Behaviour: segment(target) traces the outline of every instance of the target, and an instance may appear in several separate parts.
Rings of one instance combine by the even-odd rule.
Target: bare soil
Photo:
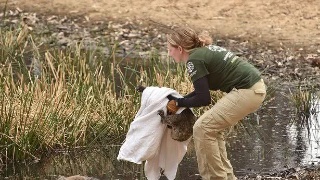
[[[174,0],[8,0],[9,7],[18,7],[23,10],[41,13],[72,16],[85,16],[91,20],[108,20],[112,19],[115,21],[138,20],[156,25],[161,25],[186,24],[198,30],[208,30],[216,37],[227,37],[241,39],[256,42],[267,43],[271,46],[277,46],[284,45],[292,47],[300,47],[313,50],[317,50],[320,43],[320,0],[249,0],[194,0],[190,1]],[[6,0],[0,0],[0,7],[4,6]]]

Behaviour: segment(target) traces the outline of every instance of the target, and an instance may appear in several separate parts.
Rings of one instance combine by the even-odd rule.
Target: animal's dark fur
[[[192,136],[193,130],[193,126],[197,118],[189,108],[185,108],[180,114],[176,114],[170,115],[165,116],[163,110],[159,110],[158,113],[161,117],[161,122],[165,124],[167,124],[168,127],[172,129],[171,131],[171,135],[172,139],[179,141],[184,141],[188,139]]]
[[[159,110],[158,113],[161,117],[161,122],[168,125],[166,126],[171,129],[171,135],[172,139],[179,141],[184,141],[188,139],[192,136],[193,130],[193,126],[195,122],[197,119],[196,117],[191,110],[192,109],[186,108],[179,114],[174,114],[165,116],[165,112],[163,110]],[[140,85],[135,89],[139,92],[143,92],[145,88],[145,87]]]

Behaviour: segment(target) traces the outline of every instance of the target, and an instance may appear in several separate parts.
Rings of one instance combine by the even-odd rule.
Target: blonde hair
[[[167,36],[167,40],[170,45],[174,47],[176,47],[180,46],[188,52],[195,48],[202,47],[211,44],[213,41],[208,32],[206,31],[201,32],[199,35],[192,29],[188,27],[175,27],[174,29],[173,27],[171,34],[168,34]]]

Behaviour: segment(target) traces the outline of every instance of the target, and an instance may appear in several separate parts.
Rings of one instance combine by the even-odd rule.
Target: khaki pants
[[[237,178],[234,175],[232,166],[227,157],[225,142],[223,131],[227,128],[234,125],[239,121],[249,114],[257,110],[264,100],[266,93],[266,88],[262,79],[249,89],[234,89],[222,98],[209,110],[202,115],[196,122],[193,128],[193,134],[199,170],[201,176],[203,180],[233,180]]]

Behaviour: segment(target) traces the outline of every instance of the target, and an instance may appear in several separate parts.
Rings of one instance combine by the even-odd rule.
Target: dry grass
[[[140,84],[148,86],[164,86],[173,88],[182,94],[190,92],[193,88],[182,65],[174,65],[168,61],[162,62],[158,56],[153,56],[146,60],[133,59],[129,61],[118,60],[115,56],[105,57],[97,51],[88,51],[80,44],[74,47],[69,47],[64,50],[43,47],[39,40],[30,34],[26,28],[22,28],[14,30],[8,30],[0,29],[0,79],[0,120],[0,137],[0,155],[4,162],[30,159],[37,159],[45,153],[58,150],[71,149],[76,149],[80,147],[91,147],[97,145],[103,145],[122,142],[130,124],[139,108],[141,94],[135,91],[135,87]]]

